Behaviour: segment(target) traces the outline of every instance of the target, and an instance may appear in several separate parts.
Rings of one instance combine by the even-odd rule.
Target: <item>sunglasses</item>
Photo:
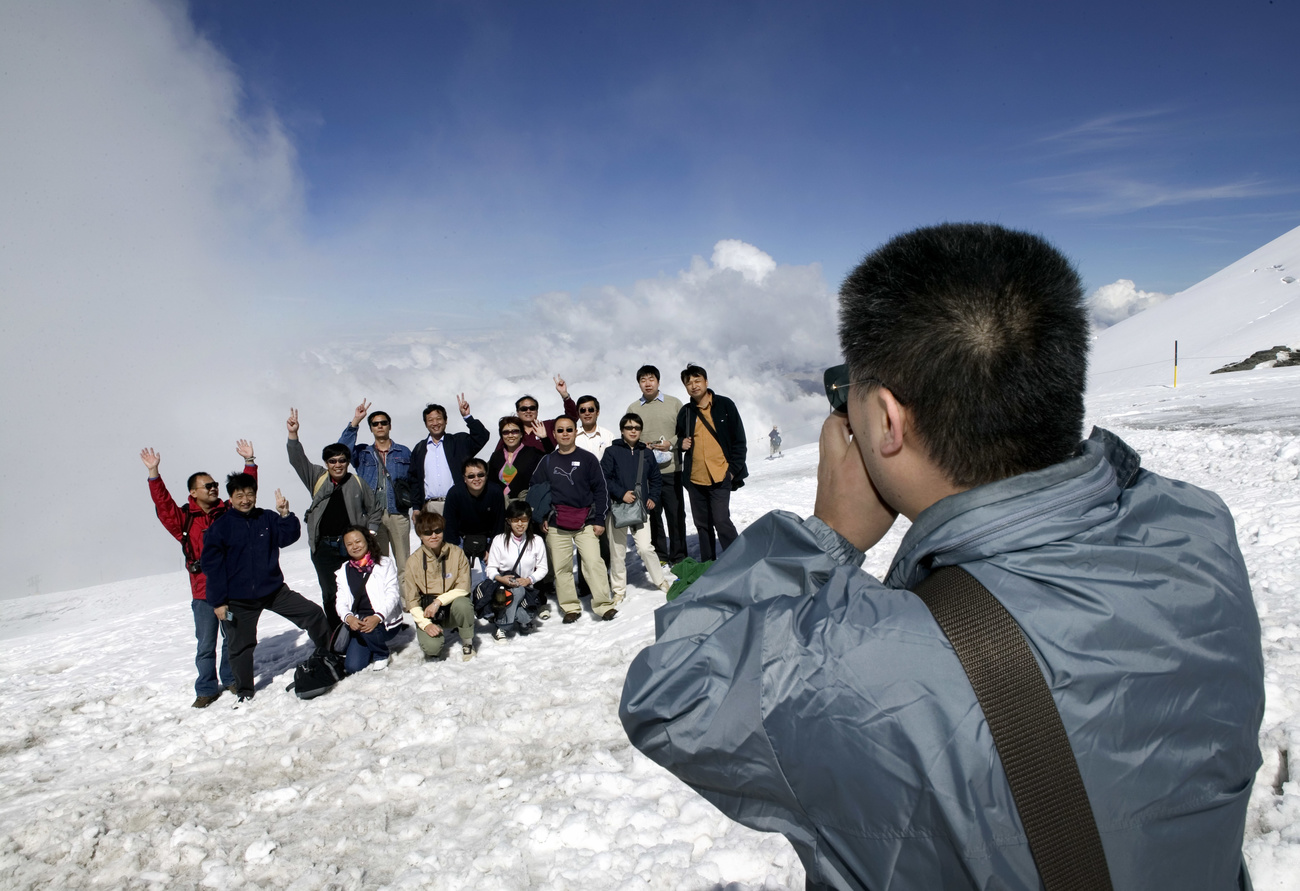
[[[214,491],[219,489],[219,484],[216,482],[208,482],[210,483],[203,484],[202,488],[208,491]]]
[[[486,473],[468,473],[464,475],[464,479],[469,480],[486,479]]]
[[[513,428],[507,428],[501,432],[501,436],[519,436],[523,434],[520,430]]]
[[[386,426],[391,426],[391,422],[387,420],[377,419],[369,423],[371,427]]]
[[[824,385],[827,398],[833,412],[846,412],[851,383],[847,364],[842,364],[825,369],[824,378]],[[873,378],[868,378],[859,382],[859,384],[885,386],[883,381]],[[903,399],[895,392],[894,397],[898,402],[903,403]]]
[[[594,407],[580,407],[578,410],[580,414],[593,414],[599,411]]]
[[[327,459],[327,464],[333,465],[337,464],[346,465],[349,459],[345,457],[334,457]]]
[[[523,412],[535,412],[539,409],[537,405],[531,405],[529,406],[518,406],[516,411]]]
[[[624,426],[620,429],[627,431],[638,431],[642,430],[642,426],[629,424]]]
[[[553,429],[556,434],[576,433],[576,427],[571,427],[561,428],[557,426]]]

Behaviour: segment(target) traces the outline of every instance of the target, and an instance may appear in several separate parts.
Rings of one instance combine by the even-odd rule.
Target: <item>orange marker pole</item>
[[[1175,339],[1174,350],[1174,388],[1178,387],[1177,386],[1178,353],[1178,343]]]

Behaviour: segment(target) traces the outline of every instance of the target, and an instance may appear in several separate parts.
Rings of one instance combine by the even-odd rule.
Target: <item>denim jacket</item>
[[[379,458],[372,445],[366,444],[356,445],[358,428],[347,425],[337,441],[351,450],[351,460],[357,475],[375,491],[380,489],[381,468]],[[411,450],[405,446],[393,442],[388,456],[387,469],[390,479],[383,488],[387,491],[385,509],[388,514],[399,514],[404,512],[397,510],[393,481],[404,478],[408,472],[411,460]]]

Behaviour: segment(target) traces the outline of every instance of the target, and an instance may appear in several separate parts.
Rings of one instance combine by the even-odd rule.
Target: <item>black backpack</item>
[[[328,693],[343,677],[343,657],[330,650],[318,650],[295,669],[294,680],[291,686],[298,698],[306,700]],[[346,626],[340,626],[346,631]]]

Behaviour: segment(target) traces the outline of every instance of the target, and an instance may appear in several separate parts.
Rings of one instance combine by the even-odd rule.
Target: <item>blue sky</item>
[[[335,262],[330,281],[343,299],[365,294],[384,301],[525,297],[550,290],[578,291],[678,270],[721,238],[742,238],[787,264],[819,263],[832,286],[865,251],[899,230],[945,219],[989,219],[1042,232],[1077,259],[1090,289],[1126,277],[1145,290],[1172,292],[1193,283],[1300,222],[1299,123],[1294,38],[1300,19],[1294,2],[1065,4],[1021,3],[412,3],[368,4],[201,0],[190,7],[195,26],[236,66],[250,111],[273,110],[292,136],[305,189],[304,230]]]

